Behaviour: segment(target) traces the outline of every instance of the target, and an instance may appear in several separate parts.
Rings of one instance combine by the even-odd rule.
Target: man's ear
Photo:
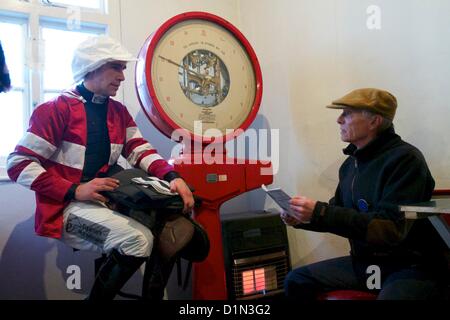
[[[370,120],[370,129],[374,130],[378,130],[378,128],[382,125],[383,119],[384,118],[380,115],[376,114]]]

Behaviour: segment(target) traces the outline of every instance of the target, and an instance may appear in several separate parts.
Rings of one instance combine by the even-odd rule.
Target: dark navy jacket
[[[382,133],[367,145],[359,150],[352,143],[343,151],[348,157],[339,169],[339,183],[335,195],[329,203],[317,202],[310,224],[302,224],[296,227],[315,231],[330,232],[348,238],[351,246],[351,254],[354,260],[365,261],[369,264],[387,261],[403,264],[433,263],[435,257],[440,255],[442,242],[428,219],[416,220],[405,220],[404,216],[398,209],[398,205],[428,201],[431,197],[435,184],[422,153],[418,149],[402,140],[391,127]]]

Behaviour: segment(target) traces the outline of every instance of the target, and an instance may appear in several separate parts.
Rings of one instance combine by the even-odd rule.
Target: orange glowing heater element
[[[263,268],[258,268],[260,269],[255,269],[242,272],[243,283],[243,287],[244,295],[250,294],[252,293],[261,291],[266,290],[265,269]]]

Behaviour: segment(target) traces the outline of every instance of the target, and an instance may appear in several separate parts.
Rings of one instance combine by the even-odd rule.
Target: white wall
[[[375,3],[381,8],[381,30],[368,30],[366,9],[376,1],[361,0],[191,0],[168,0],[162,1],[129,0],[121,2],[121,17],[122,41],[136,55],[145,39],[162,23],[174,15],[186,11],[200,10],[220,15],[238,27],[251,42],[261,63],[264,83],[264,94],[260,114],[253,126],[280,129],[280,143],[281,165],[274,184],[284,187],[290,194],[299,193],[325,201],[333,194],[337,181],[337,170],[344,158],[340,150],[345,146],[339,139],[336,119],[339,112],[323,108],[332,100],[355,88],[373,86],[387,89],[397,96],[399,103],[395,124],[399,134],[422,150],[440,187],[448,187],[450,183],[449,113],[450,43],[450,21],[448,17],[450,2],[443,0],[379,0]],[[33,193],[13,184],[0,185],[0,299],[28,298],[37,299],[81,299],[92,284],[93,261],[96,255],[72,251],[58,242],[33,235]],[[289,231],[293,266],[344,254],[348,251],[347,241],[339,237],[303,231]],[[127,70],[128,80],[124,87],[124,99],[145,135],[164,156],[169,156],[172,144],[152,126],[140,110],[133,83],[133,67]],[[263,200],[261,194],[255,191],[226,204],[223,211],[235,212],[256,209]],[[65,288],[66,267],[78,263],[87,277],[83,278],[82,290],[71,292]],[[137,291],[139,278],[128,286]],[[170,298],[188,297],[187,293],[177,293]]]

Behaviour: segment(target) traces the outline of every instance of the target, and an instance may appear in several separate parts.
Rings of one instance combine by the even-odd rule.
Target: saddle
[[[112,191],[101,192],[110,200],[107,204],[110,208],[134,219],[149,228],[155,236],[155,246],[164,260],[169,260],[178,254],[181,258],[195,262],[203,261],[208,256],[210,247],[209,239],[203,227],[192,219],[189,215],[183,214],[182,210],[184,205],[181,196],[170,192],[170,186],[166,181],[150,176],[144,171],[140,169],[126,169],[114,167],[113,171],[109,172],[108,176],[119,180],[119,187]],[[194,195],[195,204],[197,208],[201,203],[201,199]]]

